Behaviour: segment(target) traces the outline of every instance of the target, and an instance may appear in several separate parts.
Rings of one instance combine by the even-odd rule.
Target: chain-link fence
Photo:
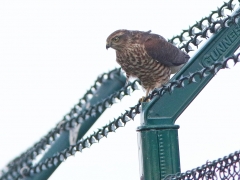
[[[103,137],[107,137],[108,133],[115,132],[118,128],[123,126],[141,112],[141,102],[138,102],[135,106],[131,107],[118,117],[105,126],[99,129],[86,138],[80,140],[75,144],[59,152],[39,163],[33,164],[33,162],[37,156],[45,151],[47,146],[52,144],[64,132],[68,131],[72,128],[89,120],[89,118],[94,117],[98,114],[101,114],[104,110],[120,100],[125,96],[140,88],[140,84],[137,80],[130,84],[122,88],[105,99],[96,103],[92,106],[86,108],[86,105],[94,94],[101,86],[105,81],[113,80],[117,77],[122,77],[123,75],[120,69],[115,69],[115,70],[105,73],[98,78],[93,85],[67,115],[64,116],[63,120],[44,137],[25,152],[10,162],[2,172],[0,180],[22,179],[29,176],[32,176],[59,164],[70,156],[75,154],[77,151],[80,152],[85,148],[89,148],[93,144],[100,141]],[[228,10],[232,11],[236,9],[234,5],[235,1],[231,0],[229,2],[225,3],[217,10],[212,12],[209,16],[202,19],[188,29],[183,31],[179,36],[176,36],[169,40],[169,41],[188,53],[194,49],[193,46],[198,47],[201,42],[213,34],[217,32],[222,28],[228,28],[230,24],[237,24],[240,17],[240,13],[236,13],[231,16],[226,16],[223,10]],[[239,151],[228,156],[213,162],[208,162],[204,165],[198,168],[179,174],[166,176],[166,179],[239,179]],[[237,50],[236,53],[230,56],[215,62],[209,62],[204,68],[195,71],[178,79],[170,81],[168,84],[159,89],[156,89],[147,97],[143,100],[152,99],[157,96],[161,98],[164,94],[173,92],[177,88],[184,88],[185,84],[197,83],[196,78],[204,79],[211,74],[215,74],[221,69],[228,68],[228,62],[231,61],[235,64],[240,61],[240,54]]]

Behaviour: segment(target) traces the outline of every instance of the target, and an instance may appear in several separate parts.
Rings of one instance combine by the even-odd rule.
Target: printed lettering
[[[240,36],[240,25],[237,25],[235,31],[235,33],[238,35],[236,36]]]
[[[233,31],[229,33],[228,37],[230,38],[232,42],[236,40],[236,36],[237,37],[235,32]]]
[[[211,56],[214,60],[218,60],[220,56],[219,52],[215,49],[211,52]]]
[[[223,42],[225,45],[225,46],[229,47],[232,43],[230,38],[227,36],[223,39],[222,43]]]
[[[222,42],[220,42],[216,49],[217,49],[218,52],[221,53],[225,52],[226,48],[227,49]]]

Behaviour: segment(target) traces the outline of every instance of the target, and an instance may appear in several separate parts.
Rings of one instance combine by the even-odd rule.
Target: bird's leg
[[[149,94],[151,89],[149,88],[147,88],[146,93],[146,97],[144,98],[148,97]],[[146,101],[147,102],[151,101],[150,100],[149,97]]]
[[[125,88],[129,83],[129,76],[130,75],[126,74],[126,79]]]
[[[146,93],[146,97],[147,97],[150,91],[150,88],[147,88]]]
[[[151,100],[149,98],[144,101],[145,98],[148,97],[149,93],[151,89],[149,88],[147,88],[146,91],[146,96],[144,98],[144,96],[138,100],[141,102],[149,102]]]
[[[126,87],[129,83],[129,80],[127,78],[124,86]]]

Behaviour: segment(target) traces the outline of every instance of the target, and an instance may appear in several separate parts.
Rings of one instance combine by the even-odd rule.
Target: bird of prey
[[[179,49],[172,44],[165,40],[162,36],[155,34],[151,33],[151,31],[144,32],[142,31],[134,31],[121,29],[114,32],[108,36],[106,44],[106,49],[110,48],[110,47],[116,50],[116,60],[120,65],[125,72],[127,77],[127,83],[129,78],[129,77],[133,77],[138,78],[141,82],[142,87],[146,90],[146,98],[153,89],[158,88],[167,83],[170,78],[170,74],[176,73],[189,59],[189,55]]]

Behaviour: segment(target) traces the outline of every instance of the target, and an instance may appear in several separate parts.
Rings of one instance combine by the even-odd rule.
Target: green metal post
[[[110,95],[115,92],[121,89],[125,84],[126,80],[125,76],[121,75],[120,76],[118,70],[113,70],[113,74],[112,72],[113,78],[109,79],[103,82],[99,88],[93,95],[93,96],[89,101],[88,107],[94,106],[95,105],[105,99]],[[40,162],[44,162],[46,159],[51,157],[58,152],[60,152],[70,146],[69,141],[69,131],[66,131],[61,133],[59,138],[52,144],[50,148],[44,155],[41,159]],[[96,111],[96,116],[90,118],[82,123],[78,134],[78,139],[81,139],[101,115],[104,111],[100,113]],[[48,179],[61,163],[60,161],[58,164],[50,168],[32,176],[24,178],[24,180],[44,180]]]
[[[140,169],[141,179],[144,180],[150,179],[154,180],[158,180],[162,179],[167,175],[173,172],[180,172],[180,162],[179,155],[178,138],[178,134],[177,129],[178,131],[179,126],[175,125],[167,125],[161,126],[155,128],[143,127],[140,129],[141,133],[138,133],[139,145],[140,153],[139,158],[144,157],[140,161]]]
[[[197,83],[185,84],[185,88],[175,88],[171,94],[165,93],[161,98],[155,97],[150,103],[143,103],[142,108],[141,126],[137,128],[138,133],[140,165],[140,175],[142,180],[158,180],[163,179],[166,175],[180,172],[180,162],[178,142],[178,133],[177,133],[179,126],[173,124],[180,115],[201,91],[214,76],[214,74],[210,74],[210,75],[202,79],[196,77]],[[230,27],[221,29],[209,39],[203,47],[191,58],[190,62],[183,67],[171,80],[180,79],[181,76],[185,76],[195,72],[218,61],[220,62],[225,57],[232,55],[240,46],[240,21],[236,24],[231,24]],[[234,13],[239,13],[240,9],[239,9]]]

